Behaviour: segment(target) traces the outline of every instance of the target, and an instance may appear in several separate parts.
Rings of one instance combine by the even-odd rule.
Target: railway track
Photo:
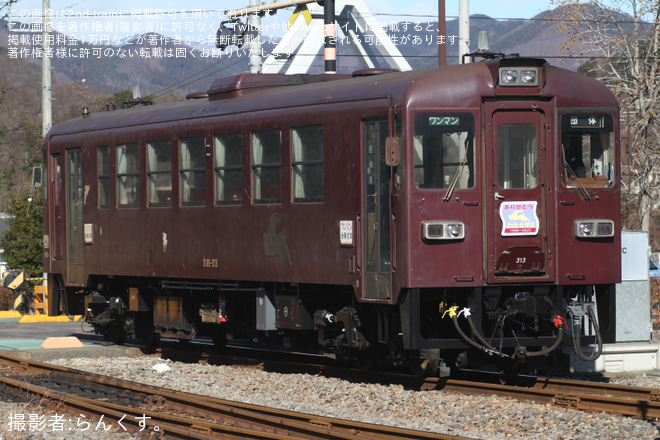
[[[494,394],[544,404],[551,404],[556,406],[585,411],[603,412],[648,420],[660,419],[660,389],[637,387],[631,387],[605,383],[524,376],[515,377],[502,381],[500,376],[495,374],[486,376],[482,373],[478,373],[478,379],[461,380],[455,379],[433,381],[435,385],[426,384],[431,388],[451,392],[456,392],[468,394]]]
[[[421,378],[399,373],[364,371],[322,363],[310,363],[291,361],[285,358],[280,359],[266,358],[259,359],[211,354],[203,354],[198,358],[203,362],[213,364],[241,364],[248,368],[259,368],[270,371],[286,373],[304,373],[327,376],[368,383],[399,383],[407,388],[428,391],[434,390],[475,395],[496,395],[525,401],[590,412],[601,412],[647,420],[660,419],[660,389],[653,388],[633,387],[597,382],[570,380],[520,375],[504,378],[501,374],[478,371],[462,371],[450,378]],[[176,350],[159,350],[160,355],[175,360],[184,359],[189,353]]]
[[[342,420],[287,411],[179,392],[118,380],[104,376],[36,362],[28,361],[0,353],[0,362],[23,372],[15,377],[0,377],[2,387],[14,389],[54,404],[58,410],[66,409],[77,414],[83,414],[93,419],[101,417],[115,421],[126,430],[133,432],[140,431],[150,435],[157,434],[166,439],[210,439],[220,437],[226,439],[326,439],[365,440],[372,439],[391,440],[404,439],[419,440],[444,439],[463,440],[468,438]],[[30,380],[26,380],[25,374],[31,374]]]
[[[660,389],[624,386],[599,382],[581,381],[519,375],[505,378],[500,374],[483,372],[465,371],[446,379],[436,378],[427,378],[423,379],[399,373],[364,371],[343,367],[336,367],[331,364],[293,362],[288,360],[258,359],[212,354],[203,354],[197,358],[206,363],[215,364],[240,364],[248,368],[258,368],[270,371],[286,373],[304,373],[327,376],[368,383],[399,383],[407,388],[428,391],[434,390],[475,395],[496,395],[531,402],[584,411],[601,412],[647,420],[660,419]],[[158,350],[161,356],[174,360],[183,360],[188,354],[179,350]]]

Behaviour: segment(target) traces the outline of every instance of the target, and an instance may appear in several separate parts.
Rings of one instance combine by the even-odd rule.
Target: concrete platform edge
[[[74,348],[50,349],[35,349],[13,350],[3,350],[13,356],[28,360],[40,362],[46,362],[57,359],[84,358],[109,357],[130,357],[142,355],[142,351],[137,347],[111,346],[89,346]]]

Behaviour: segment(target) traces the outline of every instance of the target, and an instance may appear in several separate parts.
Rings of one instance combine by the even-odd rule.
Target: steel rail
[[[563,381],[556,381],[549,379],[540,381],[528,387],[512,385],[456,380],[448,380],[437,384],[435,389],[451,392],[475,395],[494,394],[537,403],[551,404],[555,406],[593,412],[606,412],[612,414],[627,416],[640,419],[651,420],[660,418],[660,404],[658,390],[645,388],[623,387],[598,383]]]
[[[243,419],[246,415],[246,411],[234,410],[226,407],[227,417],[214,421],[210,421],[166,414],[156,411],[116,404],[74,395],[18,380],[0,376],[0,382],[56,402],[76,411],[92,416],[103,416],[132,427],[131,431],[135,432],[139,426],[139,420],[147,420],[146,429],[165,433],[168,438],[204,440],[218,438],[228,439],[319,440],[323,439],[340,440],[369,440],[369,438],[345,432],[334,432],[326,427],[283,420],[275,421],[256,413],[247,420]],[[191,409],[181,405],[178,409]],[[213,410],[210,403],[205,408]],[[189,402],[196,407],[197,402]],[[237,419],[240,426],[235,426]],[[93,382],[87,386],[94,386]],[[161,401],[155,404],[165,403]]]
[[[141,393],[149,396],[149,404],[161,406],[212,420],[196,420],[172,416],[167,416],[155,411],[128,408],[110,403],[73,396],[65,396],[69,398],[82,399],[83,403],[77,407],[97,406],[101,408],[101,413],[119,417],[132,411],[138,417],[143,416],[150,417],[150,424],[161,427],[169,433],[176,433],[173,427],[183,425],[185,429],[193,429],[197,432],[220,435],[226,438],[263,438],[255,435],[254,428],[258,425],[267,426],[258,432],[266,438],[356,440],[360,439],[397,440],[468,440],[463,437],[422,431],[418,431],[344,420],[294,412],[169,390],[115,379],[106,376],[20,359],[0,353],[0,361],[30,371],[61,377],[63,382],[69,381],[78,387],[90,387],[94,389],[114,388],[124,393]],[[39,390],[45,393],[54,393],[46,388],[28,384],[30,390]],[[252,433],[245,437],[241,437],[242,431],[229,433],[226,429],[244,429]],[[218,427],[221,423],[226,431],[219,432]],[[6,379],[0,378],[3,382],[8,383]],[[263,429],[269,430],[265,435]],[[228,428],[225,424],[234,425]],[[238,437],[229,437],[230,434]]]
[[[71,411],[93,417],[108,417],[115,421],[121,421],[122,426],[129,426],[128,431],[135,432],[141,429],[137,417],[152,416],[142,411],[134,411],[130,408],[67,394],[52,389],[5,377],[0,377],[0,382],[7,386],[22,390],[29,394],[38,396],[42,399],[54,402],[57,409],[65,408]],[[159,419],[152,420],[144,427],[165,431],[169,438],[209,440],[216,438],[208,434],[184,429]],[[246,436],[241,438],[251,438]]]
[[[495,394],[538,403],[551,404],[555,406],[585,411],[602,412],[649,420],[660,419],[660,390],[651,388],[629,387],[603,383],[523,376],[513,376],[503,382],[502,376],[498,374],[487,375],[483,372],[478,372],[478,379],[467,371],[468,380],[429,378],[423,381],[395,374],[381,373],[370,373],[371,379],[378,377],[380,381],[401,381],[409,386],[423,390],[437,390],[468,394]],[[321,422],[319,418],[300,413],[287,414],[287,410],[267,409],[268,413],[277,417],[291,417],[291,420],[314,423],[353,433],[357,430],[365,435],[378,436],[378,432],[372,432],[373,427],[380,429],[379,425],[360,424],[336,419]],[[388,429],[388,436],[373,438],[394,439],[404,439],[411,432],[404,430]],[[222,404],[236,405],[240,408],[249,409],[250,405],[202,396],[195,396],[199,399]],[[317,374],[337,375],[336,369],[328,366],[317,365]],[[34,370],[40,370],[38,364],[16,358],[15,363]],[[165,391],[153,387],[150,392],[154,394]],[[350,374],[359,374],[364,372],[351,371]],[[100,380],[111,380],[103,375]],[[271,362],[278,365],[283,363]],[[171,404],[175,400],[170,398]],[[59,368],[63,367],[45,366]]]

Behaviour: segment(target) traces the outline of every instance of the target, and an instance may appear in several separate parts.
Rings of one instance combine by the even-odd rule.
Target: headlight
[[[447,226],[447,234],[453,238],[459,238],[464,236],[463,231],[463,225],[461,224],[450,224],[448,225]]]
[[[526,67],[522,68],[501,68],[499,72],[499,80],[501,86],[525,86],[532,87],[538,86],[539,82],[539,73],[538,68],[533,68]]]
[[[422,236],[424,240],[459,240],[465,238],[465,227],[462,222],[448,221],[424,221],[422,224]]]
[[[523,84],[527,84],[534,85],[538,84],[537,75],[537,71],[535,70],[522,70],[521,73],[520,78],[520,82]]]
[[[579,236],[592,236],[594,232],[594,223],[592,222],[584,222],[579,224]]]
[[[585,220],[577,220],[574,222],[575,228],[575,236],[578,238],[598,238],[613,237],[614,233],[614,222],[610,220],[592,219]]]
[[[515,84],[517,81],[518,76],[518,72],[515,70],[502,70],[500,76],[501,81],[502,85],[506,85]]]

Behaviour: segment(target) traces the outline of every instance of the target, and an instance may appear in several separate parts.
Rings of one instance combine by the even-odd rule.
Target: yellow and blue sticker
[[[501,203],[499,211],[503,226],[501,236],[533,236],[539,233],[540,222],[536,212],[537,205],[537,201],[517,201],[515,202],[505,202]]]

